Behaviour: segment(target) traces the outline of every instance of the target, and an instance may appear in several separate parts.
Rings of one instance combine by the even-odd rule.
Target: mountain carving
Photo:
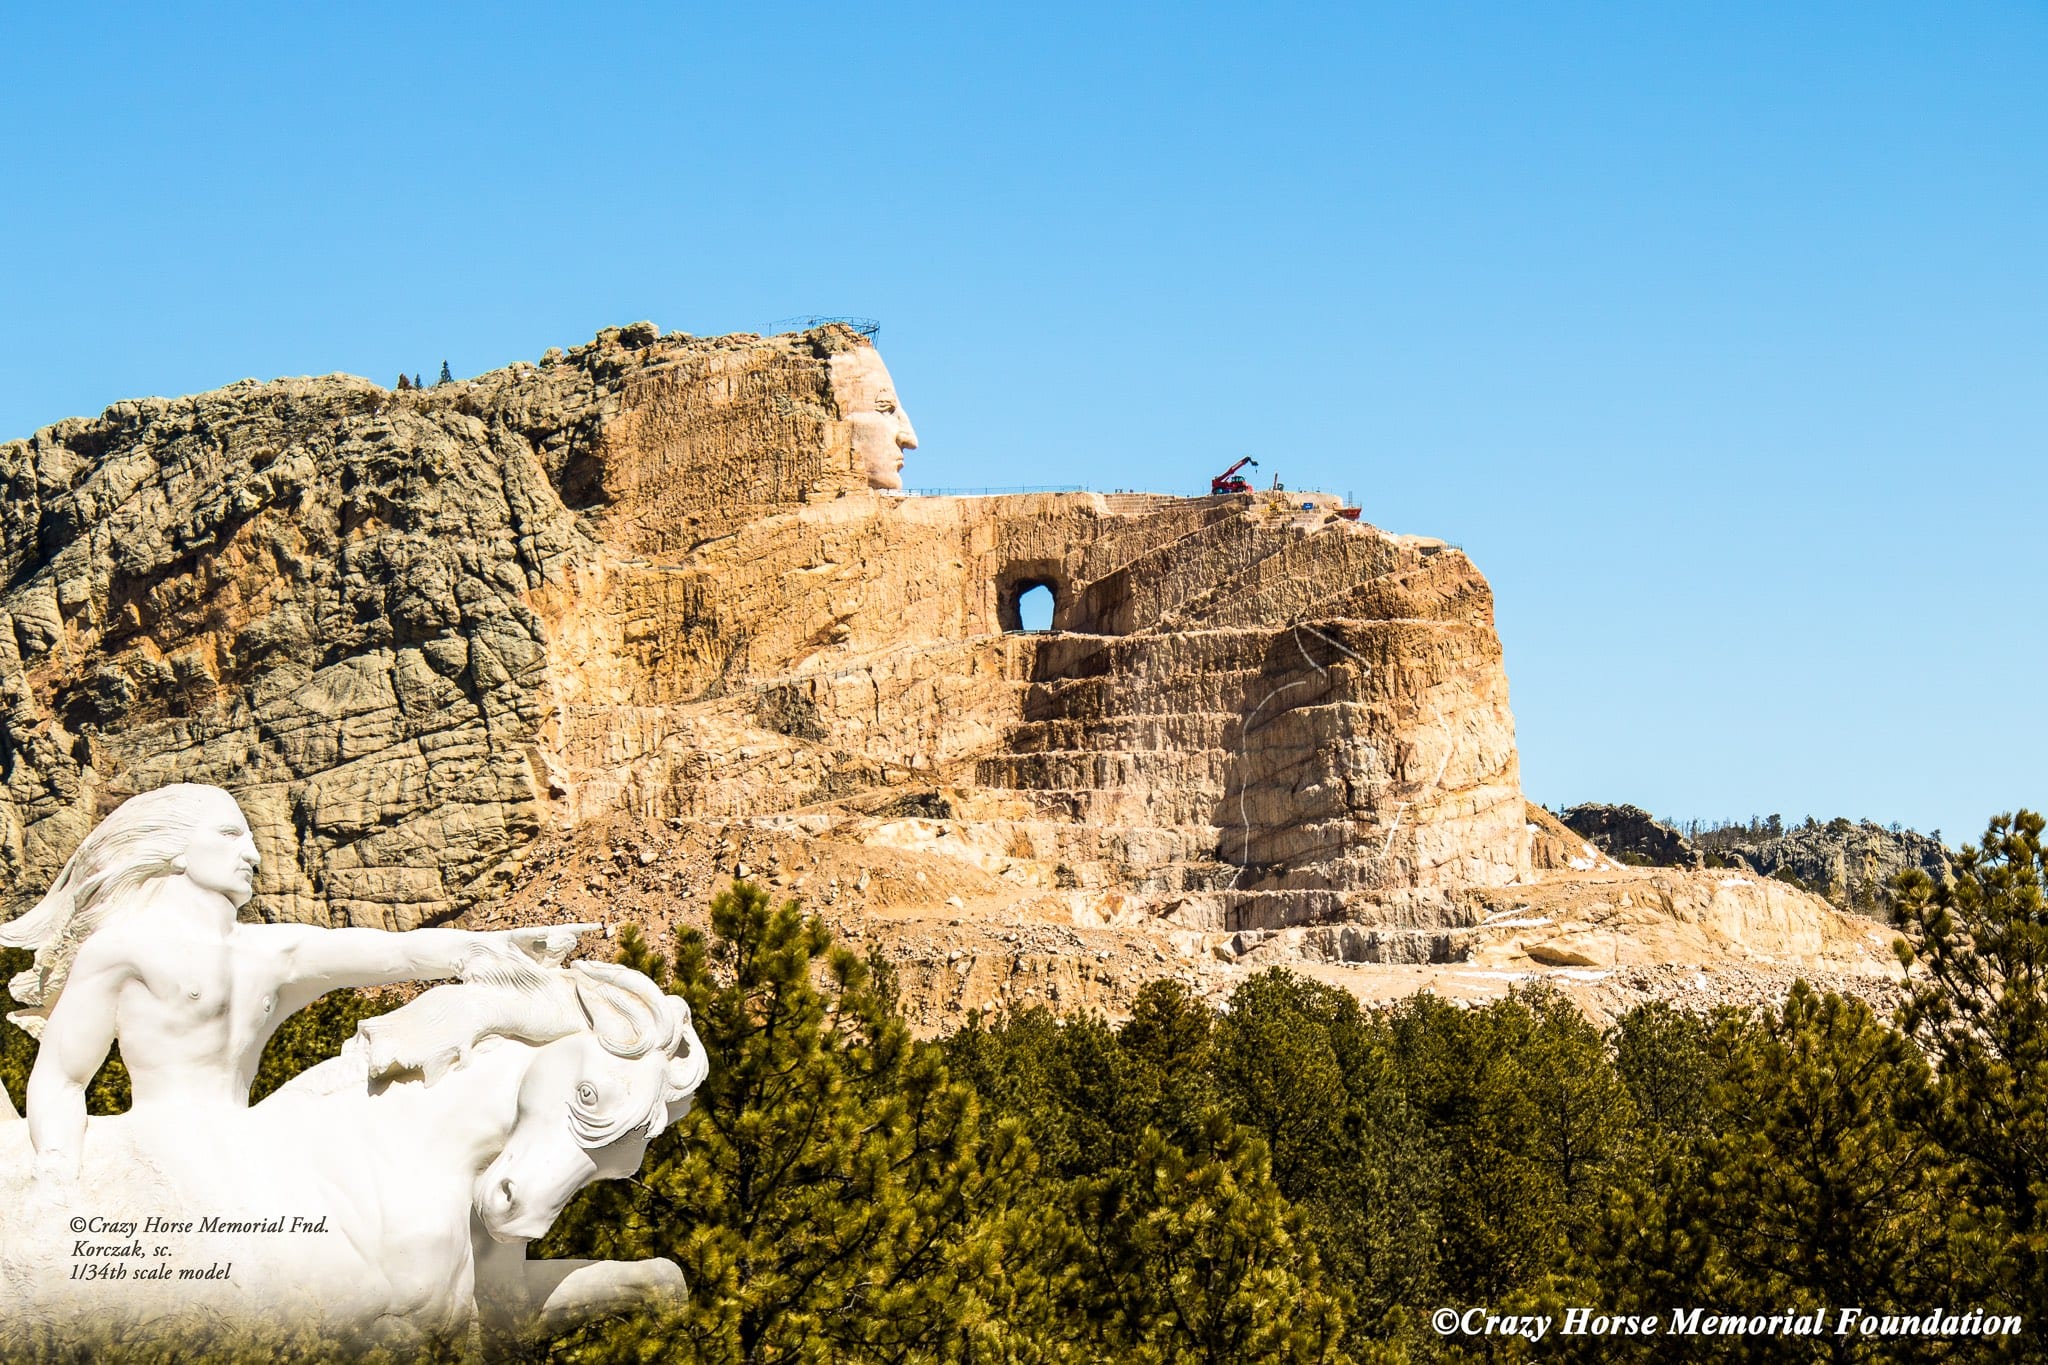
[[[875,416],[837,374],[887,375],[848,328],[699,339],[637,325],[475,379],[397,392],[348,376],[241,383],[190,398],[134,400],[0,447],[0,913],[25,909],[97,817],[129,794],[174,780],[222,784],[238,796],[264,853],[255,903],[270,918],[395,928],[565,913],[588,901],[615,918],[662,922],[736,874],[764,879],[893,948],[936,1016],[1015,995],[1023,961],[1042,951],[1073,998],[1113,1004],[1149,971],[1228,972],[1265,959],[1448,966],[1507,953],[1484,928],[1524,898],[1712,913],[1704,874],[1670,871],[1647,897],[1558,889],[1630,876],[1524,800],[1491,589],[1462,550],[1346,518],[1326,494],[919,496],[876,490]],[[1781,884],[1757,891],[1741,952],[1880,974],[1867,925]],[[1538,935],[1506,955],[1534,969],[1621,965],[1590,928],[1546,954]],[[1019,631],[1017,600],[1034,585],[1054,593],[1051,631]],[[1000,985],[972,986],[978,963],[1008,957]]]

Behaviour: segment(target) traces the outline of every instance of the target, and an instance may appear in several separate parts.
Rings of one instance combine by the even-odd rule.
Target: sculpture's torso
[[[161,1104],[243,1106],[264,1045],[275,1030],[283,963],[251,934],[238,934],[230,921],[224,932],[188,922],[184,917],[138,915],[128,919],[120,934],[97,934],[80,949],[80,968],[104,964],[125,969],[129,976],[117,999],[115,1024],[138,1107]]]

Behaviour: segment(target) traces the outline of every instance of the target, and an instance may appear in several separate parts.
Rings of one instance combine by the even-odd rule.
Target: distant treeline
[[[1617,861],[1631,865],[1733,869],[1768,876],[1827,898],[1839,908],[1897,922],[1896,889],[1900,873],[1913,867],[1939,882],[1950,878],[1951,855],[1938,834],[1923,835],[1894,823],[1890,827],[1838,818],[1823,823],[1811,817],[1790,826],[1777,814],[1716,822],[1660,820],[1638,807],[1626,804],[1584,803],[1558,811],[1559,820]]]
[[[1898,889],[1915,967],[1911,1004],[1889,1022],[1858,1001],[1796,988],[1779,1009],[1696,1014],[1652,1004],[1599,1029],[1560,995],[1537,990],[1468,1010],[1425,994],[1373,1011],[1343,992],[1275,969],[1242,983],[1218,1013],[1169,980],[1144,987],[1126,1024],[1031,1010],[977,1019],[938,1042],[911,1037],[888,963],[840,947],[821,922],[743,882],[713,899],[709,936],[686,931],[667,955],[625,933],[618,955],[688,1000],[713,1065],[693,1112],[655,1143],[637,1179],[593,1185],[561,1218],[539,1254],[675,1258],[691,1284],[683,1309],[603,1323],[525,1349],[528,1360],[746,1362],[1164,1362],[2036,1359],[2048,1282],[2048,909],[2041,818],[1999,819],[1944,884],[1909,870]],[[1572,1307],[1630,1316],[1827,1314],[1820,1336],[1561,1336]],[[1939,1310],[2025,1318],[2025,1334],[2008,1339],[1833,1334],[1849,1307],[1882,1319]],[[338,1045],[365,1006],[335,995],[290,1024],[270,1077]],[[1545,1340],[1439,1334],[1432,1315],[1445,1308],[1551,1318]],[[5,1079],[17,1095],[29,1048],[10,1035]]]
[[[1769,839],[1780,838],[1792,831],[1822,831],[1838,836],[1846,836],[1856,824],[1841,816],[1824,822],[1809,815],[1789,826],[1779,813],[1766,816],[1751,815],[1747,820],[1730,818],[1708,821],[1659,817],[1660,822],[1682,834],[1692,843],[1704,849],[1724,850],[1737,849]],[[1901,824],[1895,821],[1882,828],[1894,836],[1910,832]],[[1941,842],[1941,830],[1935,829],[1927,833],[1937,843]]]

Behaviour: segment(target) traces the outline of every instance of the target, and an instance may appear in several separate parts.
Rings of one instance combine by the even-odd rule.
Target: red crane
[[[1248,456],[1241,459],[1211,481],[1211,496],[1217,496],[1252,492],[1252,486],[1246,479],[1238,475],[1238,471],[1248,465],[1257,468],[1257,461]]]

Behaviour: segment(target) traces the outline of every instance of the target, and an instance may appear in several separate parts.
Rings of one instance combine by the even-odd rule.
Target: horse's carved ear
[[[591,1031],[612,1055],[630,1059],[645,1055],[651,1048],[665,1044],[662,1003],[666,996],[643,974],[611,963],[582,960],[571,964],[577,1000]]]
[[[673,1122],[689,1110],[691,1097],[707,1078],[709,1066],[705,1050],[693,1027],[687,1003],[677,997],[669,996],[665,1001],[672,1038],[668,1048],[671,1058],[666,1069],[666,1100],[669,1106],[669,1121]]]
[[[666,1068],[664,1100],[668,1110],[668,1120],[671,1124],[687,1113],[691,1107],[694,1095],[708,1076],[708,1059],[693,1033],[689,1033],[687,1049],[671,1059]]]

